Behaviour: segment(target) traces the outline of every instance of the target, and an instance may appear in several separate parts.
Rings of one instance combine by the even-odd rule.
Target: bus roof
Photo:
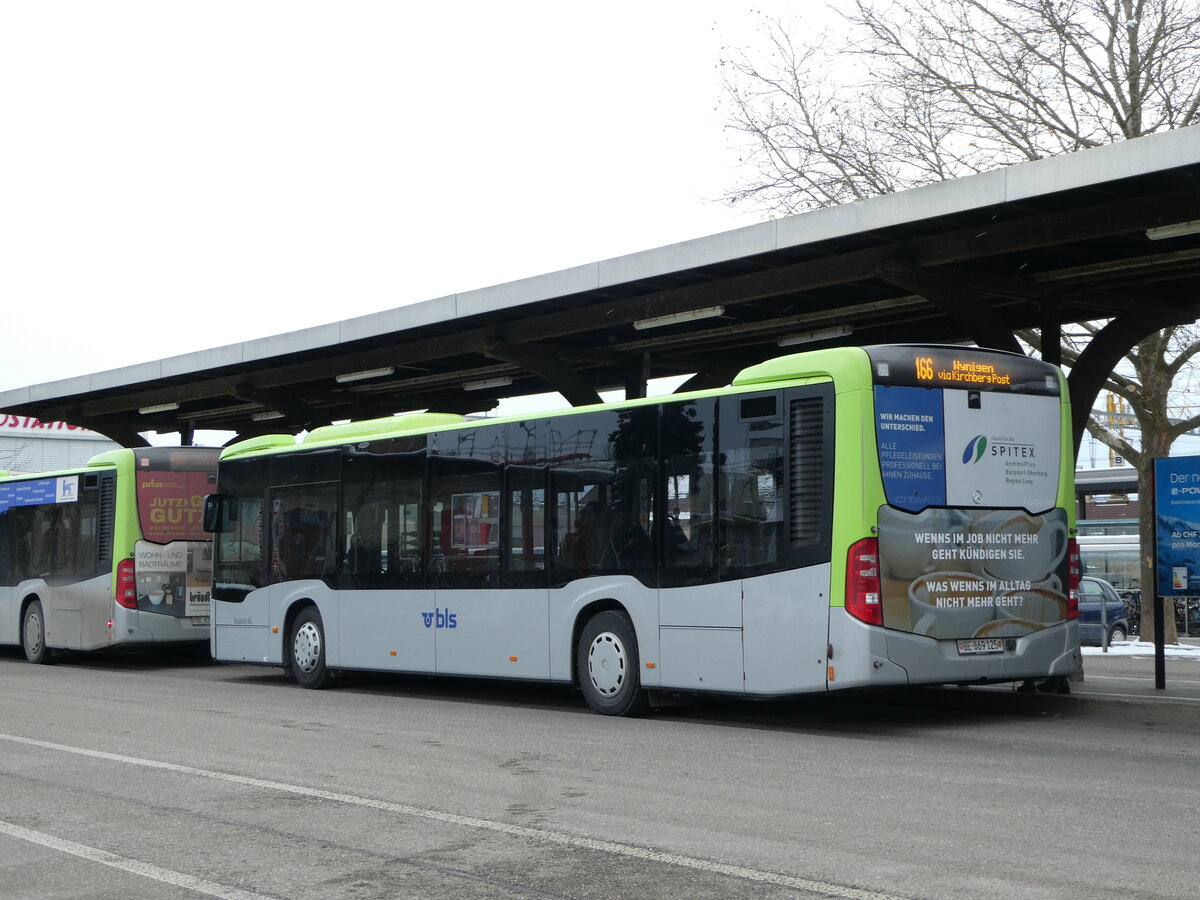
[[[668,402],[688,401],[764,389],[772,385],[785,386],[834,380],[841,390],[869,389],[871,382],[868,356],[861,347],[841,347],[790,354],[749,368],[735,378],[731,386],[699,391],[617,401],[499,417],[470,419],[459,415],[433,412],[405,414],[320,427],[299,439],[287,434],[262,435],[232,444],[223,450],[221,459],[254,455],[268,455],[323,446],[336,446],[350,441],[378,439],[524,421],[542,416],[573,416],[601,410],[628,409]]]

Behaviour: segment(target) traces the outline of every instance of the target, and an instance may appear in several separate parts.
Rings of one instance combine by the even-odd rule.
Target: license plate
[[[957,650],[960,655],[970,655],[1002,653],[1004,649],[1002,638],[984,638],[982,639],[962,639],[957,641]]]
[[[193,625],[201,625],[206,626],[210,625],[210,616],[193,616],[191,619]]]

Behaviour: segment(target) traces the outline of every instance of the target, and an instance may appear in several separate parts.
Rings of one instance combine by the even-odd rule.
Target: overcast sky
[[[736,178],[737,155],[724,131],[717,67],[722,45],[753,43],[762,13],[827,17],[815,3],[666,0],[585,2],[240,2],[167,3],[155,2],[5,3],[0,13],[0,290],[9,328],[0,365],[0,390],[64,378],[334,321],[752,224],[762,217],[713,202]]]

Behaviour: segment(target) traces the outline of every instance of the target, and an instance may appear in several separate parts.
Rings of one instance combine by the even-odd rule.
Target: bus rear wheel
[[[35,599],[29,603],[24,612],[22,623],[22,644],[26,658],[30,663],[43,664],[50,661],[50,655],[45,643],[45,627],[43,610],[40,600]]]
[[[579,682],[588,705],[595,711],[604,715],[631,716],[641,715],[649,709],[648,694],[640,685],[638,644],[632,622],[623,611],[610,610],[599,613],[591,618],[583,630],[577,648],[577,671]]]
[[[290,645],[290,670],[293,677],[300,686],[311,689],[325,688],[331,682],[331,675],[325,664],[325,649],[326,645],[322,621],[319,611],[311,606],[300,611],[293,624]]]

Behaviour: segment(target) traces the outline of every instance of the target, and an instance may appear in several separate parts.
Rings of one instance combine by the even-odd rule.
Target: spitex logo
[[[962,459],[964,464],[969,463],[977,463],[987,449],[987,439],[984,435],[980,434],[969,440],[964,450]]]

